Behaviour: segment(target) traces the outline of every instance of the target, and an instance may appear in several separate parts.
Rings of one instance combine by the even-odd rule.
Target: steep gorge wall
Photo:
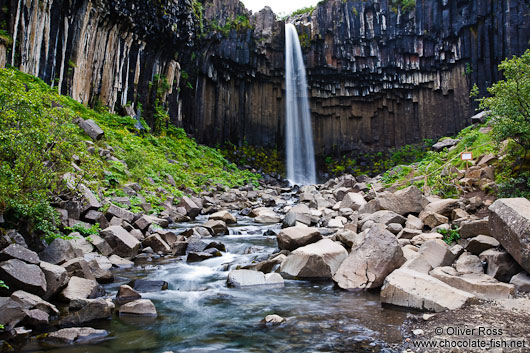
[[[164,103],[169,110],[171,121],[191,133],[201,142],[212,144],[230,142],[282,147],[284,136],[283,68],[284,64],[284,22],[276,20],[275,15],[266,9],[252,16],[237,0],[204,0],[200,10],[192,0],[1,0],[0,22],[17,41],[13,63],[22,70],[42,78],[83,103],[105,105],[117,111],[128,103],[142,103],[147,118],[152,118],[155,104]],[[303,46],[308,74],[316,149],[319,154],[360,149],[381,149],[420,141],[424,138],[454,133],[466,125],[473,111],[469,91],[473,83],[477,83],[484,94],[486,86],[501,78],[495,68],[501,60],[513,54],[520,54],[527,48],[530,37],[530,11],[526,0],[417,0],[415,9],[404,11],[389,0],[346,1],[328,0],[312,13],[290,19],[297,26]],[[7,50],[7,63],[11,63],[12,49],[0,37],[0,56]],[[238,15],[250,19],[251,27],[233,24]],[[168,79],[163,85],[157,85],[161,77]]]

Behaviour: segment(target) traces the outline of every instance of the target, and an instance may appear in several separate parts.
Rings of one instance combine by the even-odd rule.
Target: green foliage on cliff
[[[47,236],[53,236],[57,231],[57,216],[50,204],[58,196],[70,192],[62,178],[66,172],[74,176],[70,183],[84,183],[98,195],[119,195],[124,184],[134,182],[142,186],[141,194],[148,202],[152,202],[154,209],[170,195],[179,196],[186,190],[198,191],[217,184],[233,186],[256,181],[258,176],[242,170],[225,160],[220,152],[214,149],[199,145],[182,130],[171,126],[160,126],[158,136],[138,130],[136,119],[90,109],[68,97],[60,95],[40,80],[13,69],[0,69],[0,211],[11,225],[19,229],[26,228]],[[99,141],[92,141],[76,123],[77,118],[94,120],[105,132],[105,137]]]
[[[239,147],[229,142],[223,145],[220,149],[225,158],[234,163],[240,166],[248,166],[260,171],[263,173],[271,175],[276,173],[285,176],[285,162],[276,149],[265,148],[258,146],[252,146],[246,143]]]
[[[294,16],[307,14],[307,15],[311,16],[316,8],[315,6],[308,6],[310,7],[305,7],[294,11],[287,17],[294,17]]]

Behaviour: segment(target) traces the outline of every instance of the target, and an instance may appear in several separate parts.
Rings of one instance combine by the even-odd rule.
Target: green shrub
[[[443,239],[446,243],[450,245],[453,243],[457,242],[461,237],[459,233],[458,227],[454,227],[450,229],[438,229],[438,233],[442,234],[443,235]]]

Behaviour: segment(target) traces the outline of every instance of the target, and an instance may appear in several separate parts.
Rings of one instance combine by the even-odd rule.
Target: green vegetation
[[[268,149],[263,147],[251,146],[246,143],[239,147],[229,142],[223,145],[220,149],[225,158],[234,163],[241,166],[249,166],[257,170],[261,170],[263,173],[270,174],[277,173],[285,176],[285,163],[276,149]]]
[[[397,14],[398,12],[398,8],[401,7],[401,11],[404,13],[414,10],[414,9],[416,5],[416,1],[414,0],[391,0],[391,10]]]
[[[306,32],[304,31],[298,35],[299,37],[300,44],[303,49],[307,49],[310,48],[311,44],[311,40],[310,35]]]
[[[87,228],[81,224],[76,224],[72,227],[65,227],[65,230],[71,232],[76,232],[80,233],[83,237],[89,237],[87,236],[98,234],[100,229],[99,224],[95,224]]]
[[[294,11],[288,16],[290,17],[294,17],[294,16],[307,14],[310,16],[311,16],[316,8],[315,6],[308,6],[310,7],[305,7]]]
[[[234,18],[227,19],[225,24],[221,27],[216,20],[210,22],[210,26],[213,31],[221,34],[225,37],[229,37],[228,36],[233,29],[238,32],[248,30],[253,28],[248,17],[245,15],[239,15]]]
[[[459,233],[458,227],[454,227],[450,229],[438,229],[438,233],[442,234],[444,242],[445,242],[449,245],[453,244],[451,243],[456,243],[461,237]]]
[[[60,228],[59,218],[50,203],[59,195],[71,193],[63,179],[64,173],[71,173],[72,177],[69,183],[76,184],[82,182],[97,195],[98,189],[106,196],[122,196],[124,184],[135,182],[141,187],[140,195],[153,206],[152,212],[156,213],[169,195],[181,196],[184,190],[198,191],[219,184],[234,186],[257,181],[257,176],[249,172],[240,170],[234,165],[225,160],[220,152],[214,149],[199,145],[181,129],[160,124],[155,134],[147,133],[136,128],[138,122],[133,118],[90,109],[68,97],[60,95],[40,80],[13,69],[1,69],[0,75],[0,212],[6,220],[7,226],[26,231],[51,239],[71,230]],[[94,120],[106,133],[102,140],[93,142],[74,122],[79,118]],[[130,207],[137,210],[141,200],[135,200]],[[93,230],[75,229],[84,234],[92,234]],[[115,158],[101,157],[110,155]]]
[[[2,41],[7,45],[9,46],[10,45],[13,43],[13,39],[6,30],[2,29],[0,31],[0,41]]]

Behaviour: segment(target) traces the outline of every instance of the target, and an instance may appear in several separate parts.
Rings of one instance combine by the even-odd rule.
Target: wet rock
[[[210,252],[206,251],[202,252],[188,252],[186,262],[190,263],[203,261],[211,258],[221,256],[221,253],[216,249],[212,249],[214,250],[214,252]]]
[[[39,256],[35,252],[28,249],[20,245],[16,244],[12,244],[0,251],[0,261],[3,261],[12,259],[16,259],[21,260],[27,263],[39,265],[40,261]]]
[[[136,300],[141,299],[141,295],[136,291],[128,285],[121,285],[117,292],[116,299],[118,305],[122,305]]]
[[[70,307],[75,306],[80,308],[80,309],[71,313],[60,321],[60,324],[64,326],[79,325],[87,323],[96,320],[106,319],[111,317],[115,307],[112,301],[101,298],[95,299],[77,299],[73,301],[76,303],[71,303]]]
[[[111,255],[112,253],[112,249],[108,243],[101,237],[98,235],[91,235],[91,242],[102,255],[107,256]]]
[[[178,207],[183,207],[186,211],[187,215],[193,219],[194,218],[200,214],[201,208],[190,198],[186,196],[183,196],[179,204],[178,203]]]
[[[95,141],[97,141],[104,137],[104,131],[98,126],[96,122],[91,119],[86,120],[80,119],[79,120],[78,124],[81,129]]]
[[[461,255],[457,260],[455,264],[456,270],[461,273],[477,273],[481,274],[484,273],[483,265],[478,256],[470,254],[466,252]]]
[[[61,290],[67,285],[70,278],[69,277],[65,268],[61,266],[55,265],[43,261],[40,263],[40,267],[45,276],[47,286],[45,295],[42,297],[45,299],[51,298]]]
[[[285,322],[285,319],[278,315],[274,314],[272,315],[267,315],[263,320],[262,318],[261,323],[271,325],[277,325],[282,323]]]
[[[474,237],[480,235],[490,236],[490,231],[489,222],[488,218],[484,218],[486,219],[464,221],[460,223],[459,233],[462,238],[467,238]]]
[[[139,279],[137,279],[128,283],[129,286],[135,290],[141,293],[150,292],[156,292],[169,289],[168,288],[168,283],[164,281],[155,281]]]
[[[114,277],[113,273],[108,269],[110,268],[104,268],[101,266],[101,262],[100,260],[99,262],[97,258],[95,258],[88,261],[87,262],[91,272],[97,282],[102,284],[111,283],[114,281]],[[109,260],[108,264],[112,267],[112,265]]]
[[[66,240],[59,238],[57,238],[42,251],[39,255],[41,260],[52,264],[59,265],[67,261],[77,257],[75,250],[70,243]]]
[[[494,238],[489,236],[483,235],[478,235],[478,236],[471,238],[467,244],[465,248],[467,251],[475,255],[478,255],[484,251],[498,246],[501,244]]]
[[[93,299],[102,296],[105,292],[103,288],[94,280],[86,279],[78,277],[72,277],[69,282],[66,288],[61,292],[59,296],[61,299],[69,302],[70,301],[78,299]]]
[[[160,252],[164,254],[167,254],[171,253],[171,247],[163,240],[159,234],[153,234],[144,239],[142,243],[144,247],[151,247],[156,253]]]
[[[291,251],[303,246],[319,241],[322,237],[322,236],[318,229],[309,227],[292,227],[284,229],[277,235],[278,245],[281,250],[287,250]]]
[[[120,268],[129,268],[134,266],[134,262],[127,259],[125,259],[117,255],[111,255],[108,259],[112,266]]]
[[[212,214],[209,216],[209,220],[217,220],[222,221],[227,224],[235,224],[237,223],[237,219],[231,214],[226,210],[222,210]]]
[[[500,281],[505,282],[510,282],[510,279],[515,275],[521,270],[520,266],[515,261],[505,250],[490,249],[483,252],[479,254],[479,259],[487,264],[487,269],[486,273],[491,276]]]
[[[514,285],[517,290],[521,292],[525,292],[530,293],[530,277],[525,271],[519,273],[511,278],[510,283]]]
[[[139,299],[134,301],[133,301],[120,306],[119,311],[119,315],[137,316],[141,316],[156,317],[157,313],[156,309],[154,305],[150,300],[146,299]]]
[[[75,276],[79,277],[93,280],[95,278],[87,261],[83,258],[79,257],[73,259],[66,262],[62,265],[67,271],[68,276],[71,277]]]
[[[101,231],[101,235],[113,250],[113,254],[126,258],[131,258],[137,255],[138,252],[141,245],[139,241],[123,228],[120,226],[111,226]]]
[[[364,206],[367,202],[364,198],[360,193],[356,193],[350,192],[345,195],[340,205],[340,208],[349,208],[355,211],[359,210],[362,206]]]
[[[398,269],[393,272],[386,278],[380,294],[382,303],[428,311],[439,312],[458,309],[476,298],[471,294],[450,286],[443,282],[427,274],[408,269]]]
[[[18,302],[23,308],[27,310],[32,309],[38,309],[48,314],[49,315],[54,316],[60,314],[56,306],[44,300],[38,296],[24,291],[19,290],[13,293],[10,298],[16,302]]]
[[[0,308],[3,310],[0,310],[0,324],[4,325],[6,331],[12,329],[24,319],[27,315],[27,310],[19,303],[8,297],[0,297]]]
[[[513,199],[499,199],[489,208],[490,212],[489,222],[491,233],[500,243],[504,248],[519,264],[525,271],[530,272],[530,200],[523,198],[515,198]]]
[[[228,230],[227,226],[225,222],[220,220],[209,220],[203,224],[203,227],[210,230],[211,228],[211,234],[215,236],[225,235],[228,234]]]
[[[46,336],[45,340],[50,343],[59,344],[85,343],[90,341],[99,340],[107,336],[108,336],[108,332],[104,330],[99,330],[88,327],[76,327],[74,328],[67,328],[56,331],[51,333]]]
[[[287,257],[286,255],[282,254],[278,254],[270,259],[263,261],[253,265],[248,266],[248,269],[265,273],[268,273],[273,272],[280,267],[280,265],[284,262]]]
[[[191,238],[188,242],[186,253],[193,252],[201,252],[205,250],[208,244],[201,240],[197,238]]]
[[[363,241],[357,246],[353,248],[346,260],[342,262],[332,279],[343,289],[354,289],[359,288],[364,289],[380,287],[387,275],[391,273],[394,269],[399,268],[405,261],[402,250],[397,241],[396,237],[385,229],[383,225],[376,225],[367,232]]]
[[[330,278],[334,275],[348,255],[346,250],[340,244],[329,239],[323,239],[315,243],[301,247],[290,253],[282,263],[279,271],[286,276],[297,278],[318,279]]]
[[[506,299],[512,297],[514,293],[514,286],[509,284],[503,283],[498,281],[492,277],[482,273],[471,273],[465,274],[459,273],[452,267],[440,267],[431,271],[430,275],[453,287],[475,295],[477,298],[486,299]]]
[[[215,241],[214,242],[210,242],[206,247],[205,250],[210,249],[216,249],[220,251],[226,252],[226,247],[223,243]]]
[[[264,286],[275,287],[283,287],[284,283],[283,279],[280,275],[276,273],[268,274],[264,274],[263,272],[248,270],[233,270],[229,272],[227,280],[227,285],[230,287],[242,288],[251,287],[260,287]]]
[[[20,289],[37,295],[42,296],[46,293],[47,285],[44,273],[42,271],[39,266],[33,264],[29,264],[17,259],[12,259],[0,263],[0,277],[9,287],[9,292],[10,292]]]

